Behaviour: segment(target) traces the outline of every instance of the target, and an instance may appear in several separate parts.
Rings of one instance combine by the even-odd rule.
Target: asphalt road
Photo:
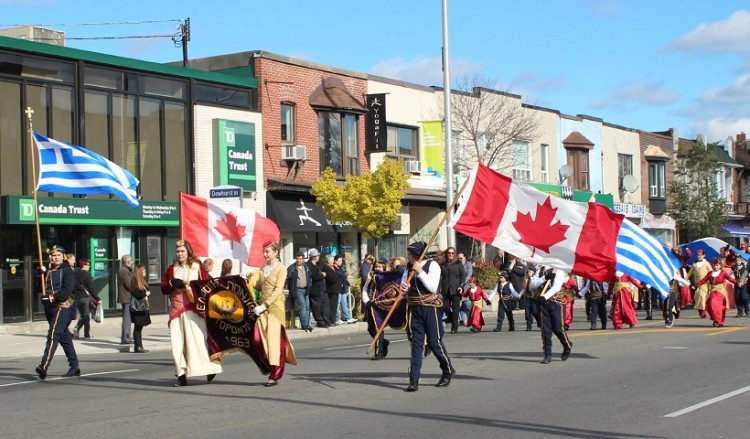
[[[587,322],[578,316],[569,334],[575,345],[569,361],[560,361],[560,344],[555,340],[553,362],[542,366],[539,330],[493,333],[490,326],[477,335],[464,330],[444,338],[458,373],[449,388],[434,388],[441,373],[433,356],[426,359],[418,393],[406,393],[409,348],[403,332],[390,332],[391,351],[387,359],[373,362],[365,352],[369,339],[365,332],[294,341],[300,364],[288,367],[280,386],[264,388],[264,378],[242,353],[225,356],[224,371],[212,384],[194,378],[186,388],[173,388],[173,365],[167,351],[144,354],[118,353],[81,355],[82,378],[50,377],[43,383],[32,376],[38,357],[0,359],[0,437],[5,438],[122,438],[240,438],[251,437],[274,438],[465,438],[747,438],[750,407],[750,319],[727,318],[728,327],[713,328],[710,321],[695,318],[695,311],[687,311],[672,329],[664,329],[662,321],[643,321],[636,329],[589,331]],[[52,366],[64,373],[64,355],[60,350]]]

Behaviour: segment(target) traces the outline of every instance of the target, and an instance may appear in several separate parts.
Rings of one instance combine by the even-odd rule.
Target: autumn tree
[[[707,145],[700,141],[689,146],[681,142],[678,149],[675,165],[675,177],[668,189],[667,193],[671,200],[668,206],[668,214],[675,220],[679,230],[681,242],[686,242],[701,238],[715,236],[719,226],[723,225],[726,221],[726,200],[721,194],[718,188],[716,178],[721,166],[713,152],[719,146],[712,144]]]
[[[404,172],[403,163],[384,160],[374,172],[357,176],[348,175],[343,186],[337,183],[336,175],[331,168],[326,168],[319,179],[312,187],[310,193],[316,197],[317,204],[321,205],[327,216],[333,223],[350,222],[354,228],[363,232],[366,237],[375,239],[377,244],[378,239],[390,231],[391,225],[397,220],[408,183],[409,176]]]
[[[520,96],[498,90],[497,81],[478,76],[461,78],[455,84],[451,95],[453,140],[460,145],[454,145],[454,165],[457,173],[471,169],[480,158],[487,166],[509,175],[512,168],[522,157],[514,151],[514,143],[531,145],[539,136],[539,121],[534,112],[523,106]]]

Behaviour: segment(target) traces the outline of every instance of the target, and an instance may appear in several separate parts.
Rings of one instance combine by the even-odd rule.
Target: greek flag
[[[678,259],[660,242],[654,237],[628,220],[624,218],[618,237],[616,245],[616,269],[655,288],[663,298],[667,297],[670,289],[670,282],[680,265]]]
[[[120,167],[98,154],[82,147],[57,141],[34,132],[34,140],[39,150],[40,164],[40,176],[36,190],[60,193],[81,194],[110,194],[118,196],[134,208],[139,206],[137,191],[139,181],[128,171]]]

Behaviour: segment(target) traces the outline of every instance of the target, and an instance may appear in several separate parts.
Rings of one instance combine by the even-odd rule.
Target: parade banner
[[[373,299],[374,306],[370,308],[378,328],[382,326],[383,322],[391,307],[398,297],[404,294],[400,287],[402,274],[397,271],[376,272],[375,277],[376,290]],[[392,314],[387,325],[393,329],[403,329],[406,324],[406,300],[399,300],[398,307]]]
[[[189,283],[196,300],[196,309],[200,314],[205,316],[208,349],[211,361],[215,360],[228,353],[235,352],[243,352],[251,357],[262,372],[270,371],[262,353],[257,351],[254,346],[253,339],[256,329],[256,318],[253,310],[256,305],[254,293],[248,286],[247,282],[241,275],[219,277],[206,280],[197,280]]]

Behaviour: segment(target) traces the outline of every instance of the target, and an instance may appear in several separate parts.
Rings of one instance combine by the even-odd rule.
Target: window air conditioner
[[[286,160],[301,161],[306,160],[306,150],[305,146],[299,145],[292,145],[288,146],[282,146],[282,160]]]
[[[421,173],[421,162],[418,160],[406,160],[404,163],[405,171],[411,173]]]

